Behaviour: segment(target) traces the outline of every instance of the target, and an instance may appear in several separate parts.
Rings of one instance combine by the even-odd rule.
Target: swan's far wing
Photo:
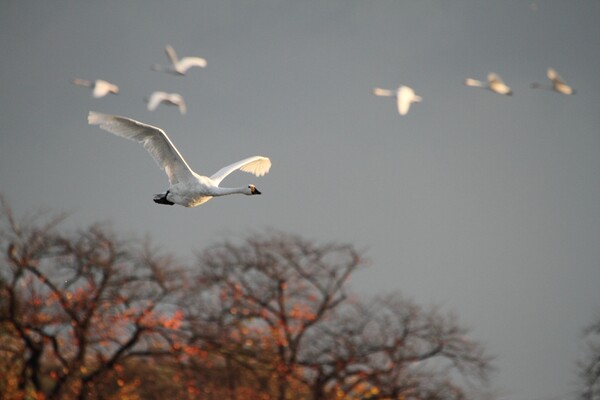
[[[408,112],[411,104],[412,98],[414,93],[413,90],[403,85],[398,91],[397,100],[397,105],[398,111],[400,115],[406,115]]]
[[[269,158],[261,156],[253,156],[234,163],[221,169],[210,177],[215,183],[217,185],[232,172],[238,169],[242,171],[250,173],[256,176],[263,176],[268,172],[271,166],[271,162]]]
[[[189,180],[194,174],[183,158],[162,129],[133,120],[129,118],[113,115],[107,115],[91,111],[88,113],[88,123],[91,125],[98,125],[102,129],[124,138],[142,143],[161,168],[165,170],[171,184]]]
[[[94,98],[100,98],[105,96],[110,93],[117,94],[119,93],[119,87],[116,85],[111,83],[104,80],[98,79],[93,84],[94,89],[92,94]]]
[[[110,86],[109,86],[108,82],[103,81],[101,80],[97,80],[94,85],[93,94],[91,95],[95,98],[101,98],[108,94],[110,90]]]
[[[166,93],[158,91],[154,92],[153,92],[148,101],[147,109],[150,111],[154,111],[158,106],[164,99]]]
[[[556,83],[562,84],[566,84],[566,83],[557,72],[557,71],[552,68],[549,68],[547,71],[547,76],[549,79],[550,80]]]
[[[182,114],[186,114],[187,110],[186,104],[185,101],[182,96],[180,96],[176,99],[176,103],[175,103],[179,109],[180,113]]]
[[[172,46],[168,45],[165,47],[165,51],[167,55],[167,56],[174,67],[176,63],[177,65],[178,59],[176,53]]]

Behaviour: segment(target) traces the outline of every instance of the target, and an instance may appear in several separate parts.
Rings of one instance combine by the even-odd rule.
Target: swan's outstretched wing
[[[487,77],[488,83],[491,84],[498,83],[502,84],[504,83],[500,76],[498,74],[494,73],[489,73]]]
[[[468,78],[464,80],[464,84],[467,86],[474,87],[483,87],[486,85],[482,82],[471,78]]]
[[[173,47],[169,45],[168,44],[165,48],[165,53],[166,51],[167,56],[174,67],[177,64],[178,60],[176,53]]]
[[[150,111],[154,111],[162,101],[166,98],[167,94],[168,93],[160,91],[156,91],[151,94],[151,95],[148,101],[147,109]]]
[[[83,79],[77,78],[73,78],[72,80],[71,78],[71,83],[75,84],[75,85],[87,87],[91,88],[93,85],[93,83],[91,81]]]
[[[176,68],[181,73],[185,73],[189,68],[194,67],[198,67],[203,68],[207,66],[207,62],[205,59],[198,57],[185,57],[178,61]]]
[[[109,93],[118,94],[119,90],[118,86],[109,82],[99,79],[94,82],[93,98],[99,98],[103,97]]]
[[[121,137],[142,143],[161,168],[165,170],[171,184],[188,181],[194,176],[193,172],[163,130],[159,128],[139,122],[129,118],[113,115],[107,115],[91,111],[88,113],[88,123],[91,125],[99,125],[100,128]]]
[[[397,95],[396,94],[396,91],[389,90],[380,88],[374,88],[372,91],[373,94],[377,96],[384,96],[388,97]]]
[[[557,72],[552,68],[548,68],[547,72],[547,76],[549,80],[559,82],[564,82]]]
[[[186,114],[187,110],[186,104],[185,101],[182,96],[178,94],[174,94],[173,101],[173,102],[178,108],[181,114]]]
[[[261,156],[253,156],[232,164],[221,169],[210,177],[215,183],[217,185],[226,177],[235,170],[239,170],[253,174],[256,176],[263,176],[268,172],[271,166],[271,162],[269,158]]]
[[[412,89],[405,86],[399,87],[397,98],[397,105],[398,111],[400,115],[406,115],[408,112],[414,95],[414,91]]]

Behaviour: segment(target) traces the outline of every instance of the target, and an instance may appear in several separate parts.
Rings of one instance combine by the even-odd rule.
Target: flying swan
[[[220,182],[231,173],[237,169],[259,176],[265,175],[271,167],[271,162],[269,158],[261,156],[253,156],[234,163],[221,169],[209,177],[199,175],[191,169],[162,129],[133,120],[122,116],[108,115],[90,111],[88,115],[88,124],[97,125],[102,129],[121,137],[142,143],[146,149],[168,176],[170,187],[165,193],[155,195],[154,202],[166,205],[178,204],[187,207],[194,207],[202,204],[214,197],[238,193],[248,195],[260,195],[261,193],[253,184],[236,188],[227,188],[219,187]]]
[[[540,88],[553,90],[561,94],[567,95],[571,95],[577,92],[565,82],[553,68],[548,68],[547,73],[548,78],[551,82],[551,86],[543,85],[539,83],[534,83],[530,86],[533,88]]]
[[[176,93],[169,93],[161,91],[154,91],[148,99],[147,109],[150,111],[154,111],[160,104],[173,105],[178,107],[181,114],[185,114],[187,109],[186,104],[183,98],[180,94]]]
[[[111,83],[104,80],[98,79],[94,81],[87,80],[78,78],[73,78],[75,79],[71,79],[71,83],[80,86],[88,87],[93,89],[92,94],[93,98],[100,98],[105,96],[110,93],[117,94],[119,93],[119,87],[116,85]]]
[[[399,115],[405,115],[408,113],[411,103],[417,102],[421,102],[422,100],[421,96],[416,95],[413,89],[407,86],[401,86],[395,91],[379,88],[374,88],[372,92],[377,96],[392,97],[396,97],[397,101],[397,107]]]
[[[203,68],[207,66],[207,62],[204,58],[198,57],[186,57],[179,59],[178,58],[172,46],[167,45],[165,49],[166,53],[172,65],[166,66],[155,64],[151,68],[156,71],[169,72],[178,75],[185,75],[188,69],[192,67],[198,67]]]
[[[489,73],[487,77],[487,83],[483,82],[473,79],[469,78],[465,79],[464,84],[471,87],[479,87],[488,89],[496,93],[504,95],[512,95],[513,93],[510,87],[506,85],[500,77],[500,76],[494,73]]]

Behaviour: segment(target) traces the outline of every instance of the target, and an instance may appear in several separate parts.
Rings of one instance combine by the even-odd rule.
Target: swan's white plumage
[[[398,111],[400,115],[405,115],[408,113],[411,103],[416,102],[421,102],[422,98],[419,96],[417,96],[412,88],[406,86],[402,86],[398,89],[397,100],[397,105]]]
[[[391,97],[396,95],[396,91],[394,91],[386,89],[378,88],[374,88],[373,90],[373,94],[377,96]]]
[[[70,81],[76,85],[91,88],[93,89],[92,94],[93,98],[100,98],[105,96],[110,93],[117,94],[119,93],[119,87],[116,85],[104,80],[100,79],[93,81],[77,78],[75,78]]]
[[[466,78],[468,79],[465,79],[464,83],[466,86],[475,87],[485,87],[485,83],[482,82],[471,78]]]
[[[210,177],[198,175],[187,164],[179,152],[162,129],[125,117],[113,115],[108,115],[90,111],[88,115],[88,123],[99,127],[118,136],[142,143],[161,168],[165,170],[170,182],[170,188],[160,199],[165,200],[188,207],[193,207],[204,203],[214,196],[218,196],[236,193],[250,194],[261,194],[253,185],[239,188],[223,188],[219,187],[220,182],[233,171],[239,170],[261,176],[267,173],[272,165],[269,158],[261,156],[255,156],[247,158],[222,168]]]
[[[511,88],[502,80],[498,74],[494,73],[489,73],[487,77],[487,83],[482,82],[471,78],[464,79],[464,85],[472,87],[479,87],[488,89],[496,93],[506,95],[512,95],[513,93]]]
[[[165,170],[171,184],[188,181],[193,178],[193,173],[179,152],[162,129],[133,120],[129,118],[113,115],[107,115],[95,112],[90,112],[88,116],[88,123],[92,125],[99,125],[99,127],[116,135],[143,144],[146,149],[151,155],[160,167]]]
[[[406,115],[408,112],[411,104],[415,102],[421,102],[422,100],[421,96],[416,95],[413,89],[407,86],[400,86],[396,91],[388,90],[389,89],[375,88],[373,89],[372,93],[377,96],[390,97],[396,97],[397,103],[397,110],[400,115]]]
[[[165,47],[165,51],[172,65],[168,66],[154,65],[153,70],[169,72],[181,75],[185,75],[190,68],[195,67],[203,68],[207,66],[207,62],[204,58],[198,57],[184,57],[179,60],[175,51],[172,46],[168,45]]]
[[[250,173],[258,177],[265,175],[269,170],[271,166],[271,162],[269,158],[261,156],[253,156],[234,163],[221,169],[210,177],[217,185],[227,176],[232,172],[238,169],[242,171]]]
[[[547,76],[550,81],[551,79],[552,85],[552,89],[559,93],[567,95],[571,95],[575,93],[575,90],[567,84],[553,68],[548,68],[547,72]]]
[[[148,110],[153,111],[162,103],[177,106],[181,114],[185,114],[187,110],[185,100],[180,94],[176,93],[169,93],[161,91],[156,91],[151,94],[148,100],[148,104],[147,106]]]

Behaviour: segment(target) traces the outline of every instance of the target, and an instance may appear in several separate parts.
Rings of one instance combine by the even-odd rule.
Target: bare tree
[[[362,254],[349,244],[317,243],[287,233],[269,232],[214,245],[199,254],[194,268],[178,267],[171,257],[161,256],[148,245],[120,239],[107,229],[96,225],[74,234],[61,234],[55,227],[63,218],[39,215],[18,221],[0,196],[0,338],[0,397],[8,399],[36,398],[53,399],[139,399],[166,398],[216,400],[266,399],[304,399],[308,400],[351,399],[456,400],[469,397],[469,389],[483,387],[490,371],[490,360],[480,344],[470,338],[455,316],[433,308],[424,308],[395,294],[362,301],[348,290],[347,283],[354,272],[365,264]]]
[[[348,278],[363,262],[359,254],[352,246],[333,244],[318,245],[296,236],[279,233],[250,236],[239,245],[227,242],[209,248],[199,256],[198,282],[203,282],[216,298],[219,304],[210,320],[219,322],[220,326],[215,332],[228,332],[227,337],[239,345],[227,360],[252,368],[266,368],[275,380],[276,398],[287,399],[292,386],[301,384],[304,372],[299,362],[299,357],[308,333],[346,299],[345,285]],[[263,388],[269,385],[269,377],[263,377]]]
[[[99,387],[105,392],[112,390],[117,393],[126,383],[120,376],[126,364],[131,360],[143,358],[176,357],[175,345],[180,339],[181,313],[174,307],[183,276],[171,266],[170,260],[155,256],[145,247],[137,251],[98,226],[94,226],[71,237],[56,234],[55,226],[63,217],[49,218],[43,223],[17,221],[8,206],[2,201],[0,219],[0,248],[4,250],[4,256],[0,263],[0,322],[1,326],[0,351],[11,366],[11,381],[3,384],[21,393],[40,393],[48,399],[97,398]]]
[[[337,311],[334,317],[321,326],[314,333],[319,340],[314,340],[301,359],[302,364],[314,370],[313,391],[315,398],[323,398],[322,394],[329,392],[334,388],[348,398],[425,399],[459,399],[467,397],[471,383],[486,385],[491,369],[491,358],[486,355],[481,344],[467,337],[468,331],[458,323],[457,318],[451,314],[444,314],[434,307],[426,309],[396,294],[377,297],[368,303],[359,302],[347,303]]]
[[[580,394],[580,398],[584,400],[600,400],[600,317],[596,322],[585,329],[584,332],[586,336],[589,340],[587,344],[587,355],[578,364],[578,373],[582,387]]]
[[[333,244],[318,245],[297,236],[272,233],[249,237],[240,243],[225,242],[208,249],[199,256],[198,279],[204,298],[202,312],[195,335],[224,356],[227,361],[254,373],[259,391],[270,391],[278,399],[288,398],[293,392],[298,398],[327,399],[339,397],[361,399],[365,398],[408,399],[461,399],[467,396],[470,384],[485,385],[491,366],[491,360],[479,343],[467,337],[468,331],[459,325],[456,316],[443,314],[436,308],[425,309],[397,295],[381,296],[365,304],[348,294],[346,283],[353,272],[363,264],[361,255],[352,246]],[[214,328],[207,330],[208,320]],[[212,300],[214,307],[205,308]]]

